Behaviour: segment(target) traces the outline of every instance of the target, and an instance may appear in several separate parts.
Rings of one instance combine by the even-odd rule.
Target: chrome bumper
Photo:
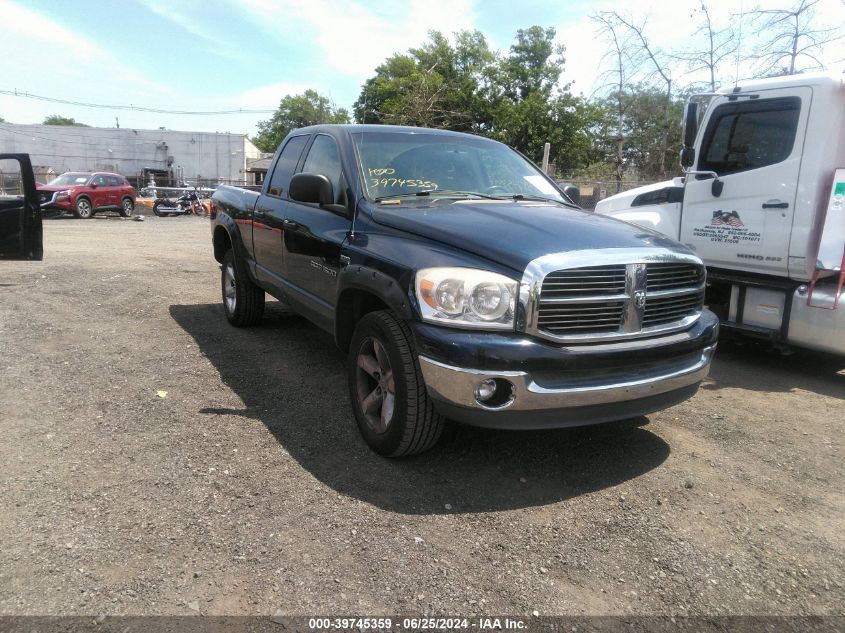
[[[577,386],[557,388],[546,388],[536,383],[530,373],[522,371],[488,371],[450,366],[423,356],[419,357],[420,366],[428,389],[433,398],[454,406],[482,411],[536,412],[569,409],[619,403],[647,398],[697,385],[707,376],[716,345],[712,345],[703,349],[700,355],[688,366],[665,373],[656,372],[623,382],[584,384],[580,382]],[[512,398],[502,406],[490,407],[476,401],[474,391],[479,382],[487,378],[507,380],[512,386]]]

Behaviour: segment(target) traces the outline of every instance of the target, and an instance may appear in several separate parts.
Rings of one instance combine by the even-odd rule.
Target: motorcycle
[[[159,217],[194,214],[199,216],[203,216],[207,215],[207,211],[196,191],[185,191],[175,201],[168,198],[158,198],[154,201],[153,208],[153,213]]]

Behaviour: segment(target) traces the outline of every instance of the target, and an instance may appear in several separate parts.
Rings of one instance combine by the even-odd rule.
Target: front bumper
[[[47,195],[40,195],[40,204],[41,208],[65,211],[74,211],[74,205],[69,196],[65,195],[60,197],[57,192],[41,192],[41,194],[49,194],[49,198]]]
[[[508,337],[500,335],[473,335],[477,344],[487,339],[486,348],[469,367],[447,361],[431,341],[432,331],[417,329],[420,367],[429,392],[442,415],[462,422],[485,427],[530,429],[588,425],[639,416],[674,405],[691,397],[708,373],[718,334],[718,320],[706,311],[695,326],[686,332],[653,339],[603,345],[558,347],[530,339]],[[475,388],[484,379],[494,379],[501,390],[509,391],[508,397],[495,399],[495,406],[490,406],[476,399]],[[521,347],[524,354],[518,363],[513,357]]]

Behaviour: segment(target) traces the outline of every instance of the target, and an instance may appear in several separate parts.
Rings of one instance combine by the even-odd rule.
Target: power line
[[[9,96],[18,97],[68,105],[92,108],[116,110],[125,110],[163,114],[186,115],[197,115],[201,116],[208,115],[251,114],[272,114],[276,110],[270,109],[246,109],[242,108],[212,111],[208,110],[202,111],[174,110],[133,105],[100,104],[89,102],[83,102],[38,95],[24,91],[0,89],[0,94]]]

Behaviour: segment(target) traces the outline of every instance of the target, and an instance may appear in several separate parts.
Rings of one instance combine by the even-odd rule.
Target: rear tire
[[[122,205],[119,213],[121,217],[127,218],[132,216],[134,211],[134,203],[131,198],[127,198],[122,199]]]
[[[377,311],[365,315],[358,323],[352,336],[347,365],[349,390],[354,414],[363,438],[374,451],[387,457],[400,457],[420,453],[433,447],[441,437],[446,420],[436,411],[427,391],[413,344],[412,334],[406,324],[387,311]]]
[[[265,303],[265,292],[251,280],[243,262],[233,254],[233,250],[229,249],[224,256],[221,268],[221,287],[224,311],[227,319],[231,324],[237,327],[246,327],[254,325],[262,319]]]

